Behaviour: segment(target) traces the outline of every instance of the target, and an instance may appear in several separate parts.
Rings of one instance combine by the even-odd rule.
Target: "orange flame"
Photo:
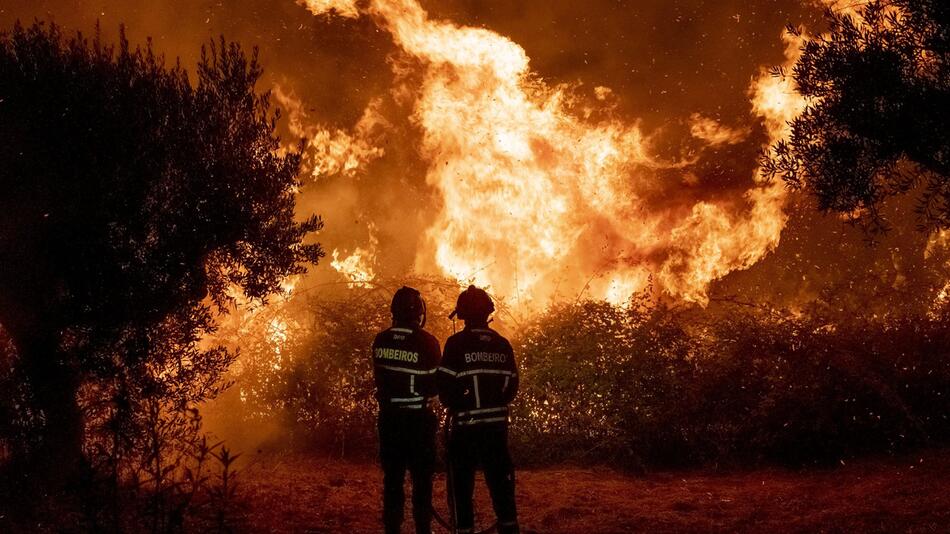
[[[356,247],[350,255],[343,257],[338,249],[333,249],[331,267],[341,274],[348,280],[347,284],[348,288],[369,287],[376,276],[373,266],[376,260],[376,250],[378,241],[374,233],[375,227],[370,223],[370,242],[368,248]]]
[[[661,267],[659,278],[666,286],[680,287],[683,299],[701,303],[706,302],[706,288],[709,282],[720,278],[732,271],[749,268],[777,246],[786,218],[783,208],[787,193],[780,183],[770,183],[746,191],[745,199],[750,208],[748,216],[737,216],[721,206],[701,202],[695,205],[687,220],[671,232],[671,241],[674,245],[670,260]],[[804,110],[805,100],[796,92],[792,79],[788,77],[774,77],[764,68],[753,81],[749,90],[754,115],[763,120],[768,136],[766,147],[791,134],[789,123]],[[786,34],[786,67],[791,67],[800,57],[801,41]],[[707,125],[700,128],[694,115],[693,136],[701,128],[703,135],[718,132]],[[719,133],[715,140],[726,138]]]
[[[541,306],[562,294],[582,294],[619,303],[654,280],[658,289],[684,300],[706,304],[709,284],[735,270],[748,268],[775,248],[785,223],[783,187],[753,180],[741,202],[700,201],[688,209],[659,208],[648,197],[662,187],[656,171],[680,169],[692,162],[661,162],[651,156],[650,139],[637,124],[611,118],[593,121],[590,113],[577,113],[577,98],[564,86],[549,86],[531,76],[528,56],[518,44],[492,31],[432,20],[416,0],[371,0],[363,10],[393,35],[395,43],[407,54],[421,61],[425,70],[413,117],[424,133],[422,152],[430,163],[427,181],[441,195],[442,209],[428,229],[425,244],[417,255],[416,268],[489,287],[513,303]],[[784,133],[785,122],[800,111],[783,86],[763,74],[754,84],[755,113],[765,119],[771,140]],[[692,115],[692,135],[710,145],[740,142],[749,131],[728,128],[698,115]],[[314,15],[333,11],[352,18],[361,14],[349,1],[303,0]],[[594,101],[605,102],[611,94],[608,88],[596,87]]]
[[[378,138],[387,124],[379,110],[381,103],[379,99],[371,100],[351,132],[342,130],[317,127],[310,123],[308,115],[301,100],[292,92],[277,84],[272,92],[278,104],[289,115],[288,128],[295,136],[308,139],[304,156],[312,175],[315,179],[336,174],[351,176],[363,165],[386,154],[384,149],[378,145]]]
[[[359,12],[357,6],[357,0],[307,0],[304,2],[298,2],[306,5],[314,15],[318,15],[331,12],[332,11],[341,16],[354,18],[359,16]]]
[[[705,142],[712,146],[727,144],[738,144],[745,140],[751,132],[749,128],[730,128],[723,125],[710,118],[695,113],[690,116],[690,132],[692,136]]]
[[[929,238],[924,253],[924,258],[930,258],[935,256],[944,255],[950,251],[950,230],[942,230],[933,233]],[[950,302],[950,279],[944,285],[937,293],[931,305],[931,315],[941,308],[945,308]],[[946,261],[945,269],[950,270],[950,261]]]

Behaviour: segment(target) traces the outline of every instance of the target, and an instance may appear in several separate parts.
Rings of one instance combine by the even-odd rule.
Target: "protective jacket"
[[[515,398],[519,383],[518,371],[511,346],[507,339],[486,326],[473,328],[467,326],[464,330],[452,336],[446,341],[443,359],[436,375],[441,403],[448,408],[456,426],[484,425],[491,424],[508,426],[508,404]]]
[[[404,410],[422,410],[428,399],[436,396],[435,372],[439,364],[440,352],[438,339],[420,328],[404,325],[398,325],[381,332],[377,335],[372,347],[377,400],[382,411],[393,409]]]

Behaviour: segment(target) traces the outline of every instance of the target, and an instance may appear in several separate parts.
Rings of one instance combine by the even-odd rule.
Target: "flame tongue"
[[[492,288],[495,293],[521,302],[543,304],[559,294],[573,296],[580,292],[619,303],[648,284],[652,272],[663,290],[685,300],[705,302],[708,284],[734,270],[749,267],[777,245],[784,222],[782,188],[753,186],[742,201],[723,206],[709,201],[673,209],[651,205],[649,197],[666,186],[655,171],[682,167],[690,162],[663,163],[650,158],[649,141],[636,125],[613,119],[594,122],[582,118],[565,87],[551,87],[529,78],[528,58],[521,46],[494,32],[431,20],[416,0],[372,0],[366,11],[391,32],[397,45],[426,66],[413,117],[424,132],[422,151],[431,164],[426,180],[441,196],[443,207],[427,231],[427,245],[417,254],[417,269],[435,271]],[[730,143],[741,136],[705,119],[693,132],[710,145]],[[305,0],[315,15],[333,10],[344,16],[357,16],[353,1]],[[609,89],[597,88],[596,100],[609,98]]]

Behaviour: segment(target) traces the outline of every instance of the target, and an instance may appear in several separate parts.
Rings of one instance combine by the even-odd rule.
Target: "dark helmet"
[[[398,290],[394,294],[391,305],[391,311],[394,320],[409,322],[419,321],[420,328],[424,326],[426,321],[426,306],[421,294],[418,290],[407,286],[403,286]]]
[[[450,319],[456,316],[463,320],[476,320],[488,317],[495,309],[493,302],[489,295],[482,289],[471,285],[459,295],[455,309],[449,317]]]

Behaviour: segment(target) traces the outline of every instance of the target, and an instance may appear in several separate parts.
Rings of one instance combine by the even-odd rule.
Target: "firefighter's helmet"
[[[492,299],[483,289],[471,285],[459,295],[455,309],[449,317],[450,319],[456,316],[463,320],[478,320],[487,318],[495,309]]]
[[[425,326],[426,318],[426,306],[420,292],[412,287],[404,286],[397,290],[394,294],[391,305],[391,311],[394,320],[413,323],[418,322],[421,327]]]

